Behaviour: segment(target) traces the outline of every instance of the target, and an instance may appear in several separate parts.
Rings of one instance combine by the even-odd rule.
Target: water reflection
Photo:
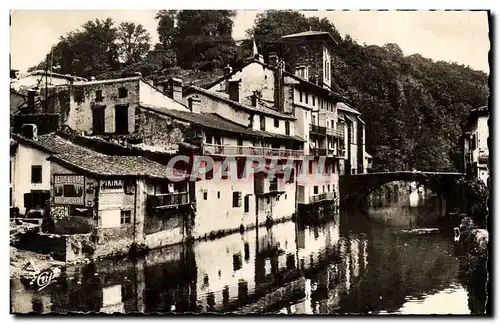
[[[290,222],[275,225],[271,228],[260,228],[210,241],[203,241],[156,250],[140,260],[109,260],[93,264],[68,268],[59,281],[39,292],[28,290],[17,280],[12,280],[12,308],[13,312],[119,312],[161,313],[166,312],[270,312],[288,314],[449,313],[469,313],[472,306],[476,313],[481,296],[476,292],[476,303],[467,300],[470,283],[459,276],[459,261],[455,255],[452,239],[438,234],[413,235],[400,230],[432,225],[434,203],[430,203],[413,209],[402,203],[387,207],[371,208],[362,212],[347,212],[322,225],[306,226]]]

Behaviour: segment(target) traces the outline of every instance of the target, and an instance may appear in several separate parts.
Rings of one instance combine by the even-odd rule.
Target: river
[[[117,259],[70,267],[64,271],[58,280],[40,291],[26,289],[19,280],[11,280],[11,312],[63,312],[139,312],[143,313],[186,312],[264,312],[280,314],[466,314],[483,312],[484,299],[471,292],[463,273],[463,265],[452,236],[436,233],[417,234],[408,230],[434,226],[440,214],[434,199],[419,199],[414,196],[384,204],[331,216],[331,220],[320,225],[304,226],[291,221],[268,228],[260,228],[210,241],[202,241],[155,250],[138,259]]]

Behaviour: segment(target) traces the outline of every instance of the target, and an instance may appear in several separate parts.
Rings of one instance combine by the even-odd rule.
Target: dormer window
[[[121,86],[118,90],[118,97],[121,98],[127,98],[128,96],[128,90],[126,88],[122,87]]]
[[[295,69],[295,75],[305,80],[308,80],[308,68],[305,66],[300,66]]]
[[[97,90],[95,94],[95,101],[97,102],[101,102],[103,101],[102,90]]]

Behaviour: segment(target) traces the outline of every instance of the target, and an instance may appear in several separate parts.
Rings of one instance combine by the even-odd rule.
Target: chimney
[[[258,92],[254,91],[251,97],[251,102],[253,107],[256,107],[257,105],[257,100],[258,98],[257,93]]]
[[[34,124],[23,124],[21,127],[21,134],[28,139],[37,140],[37,126]]]
[[[285,102],[284,93],[284,85],[283,78],[284,66],[284,62],[280,61],[277,66],[274,73],[274,103],[275,107],[278,111],[283,112],[284,110],[284,100]]]
[[[170,78],[167,82],[167,95],[174,100],[178,102],[182,102],[182,83],[183,83],[182,79],[174,78]]]
[[[229,99],[234,101],[239,102],[239,91],[241,79],[239,80],[230,80],[228,84],[228,87]]]
[[[268,60],[270,65],[275,66],[279,65],[278,64],[278,57],[276,52],[273,52],[269,54],[269,60]]]
[[[259,62],[264,63],[264,59],[262,54],[258,53],[259,54],[255,54],[254,59],[258,60]]]
[[[35,104],[36,90],[31,89],[29,90],[28,91],[27,104],[29,109],[33,109],[35,108]]]
[[[192,113],[200,113],[201,111],[201,99],[197,96],[196,95],[191,97],[188,100],[188,106]]]
[[[233,70],[231,66],[228,64],[227,66],[223,68],[223,71],[224,75],[228,75],[228,74],[232,73]]]

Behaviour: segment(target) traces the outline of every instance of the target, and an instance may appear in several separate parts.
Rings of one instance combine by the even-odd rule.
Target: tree
[[[175,18],[178,10],[160,10],[155,17],[158,23],[157,31],[159,36],[160,44],[162,44],[164,49],[169,49],[172,47],[172,43],[175,36],[176,31],[175,24]]]
[[[211,70],[222,67],[228,63],[238,61],[238,51],[232,37],[233,23],[233,19],[237,12],[233,10],[190,10],[170,11],[162,10],[157,14],[159,39],[165,49],[173,49],[176,54],[178,65],[183,68],[196,68],[207,70]]]
[[[145,57],[150,48],[150,36],[146,29],[140,24],[137,25],[131,22],[122,22],[118,28],[117,33],[117,39],[118,51],[121,61],[128,65],[139,61]]]
[[[270,52],[279,52],[283,58],[289,56],[288,49],[290,48],[280,46],[281,37],[290,34],[312,30],[317,31],[325,31],[330,33],[335,40],[340,41],[341,37],[334,25],[328,19],[315,17],[306,18],[303,14],[297,11],[289,10],[267,10],[263,13],[258,14],[255,20],[254,26],[246,31],[248,37],[255,39],[259,48],[259,52],[266,58]]]
[[[82,30],[77,30],[69,33],[65,36],[61,36],[59,41],[53,48],[52,59],[54,70],[63,74],[70,74],[85,77],[89,77],[97,75],[107,71],[119,69],[120,65],[118,60],[117,31],[111,18],[103,20],[96,19],[87,21],[82,27]],[[45,69],[47,60],[45,59],[37,65],[34,69]],[[51,56],[51,53],[46,54]]]

